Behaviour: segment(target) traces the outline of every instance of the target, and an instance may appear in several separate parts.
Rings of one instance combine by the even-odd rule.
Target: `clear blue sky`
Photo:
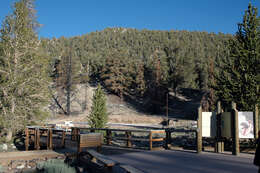
[[[36,9],[39,23],[43,24],[43,26],[39,31],[39,36],[46,37],[74,36],[102,30],[107,27],[127,27],[140,29],[161,30],[179,30],[217,32],[234,34],[237,29],[237,23],[242,21],[242,17],[248,5],[249,0],[36,0]],[[1,23],[6,15],[11,14],[11,6],[15,0],[1,0],[0,7],[0,17]],[[252,4],[260,10],[260,0],[251,0]]]

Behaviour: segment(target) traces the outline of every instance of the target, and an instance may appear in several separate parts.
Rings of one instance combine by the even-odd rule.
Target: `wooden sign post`
[[[232,118],[231,124],[232,130],[232,136],[233,140],[232,147],[232,154],[235,155],[239,155],[240,151],[239,146],[239,139],[238,122],[238,112],[236,108],[236,103],[232,102],[231,118]]]
[[[255,139],[258,139],[259,138],[258,134],[259,126],[259,116],[258,105],[255,105],[255,109],[253,119],[254,117],[254,133]]]
[[[222,102],[218,101],[217,106],[216,124],[217,129],[216,130],[216,139],[215,148],[215,152],[219,153],[224,152],[224,143],[221,138],[222,137],[221,134],[221,114],[222,112],[221,107],[221,103]]]
[[[202,151],[202,110],[201,105],[198,109],[198,113],[197,126],[197,153],[201,153]]]

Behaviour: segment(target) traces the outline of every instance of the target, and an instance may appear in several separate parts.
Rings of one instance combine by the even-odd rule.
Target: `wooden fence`
[[[58,129],[45,127],[35,126],[27,126],[25,130],[25,150],[28,151],[29,149],[29,144],[30,140],[33,144],[34,145],[34,149],[39,150],[40,148],[40,142],[41,136],[42,136],[46,137],[46,141],[47,149],[53,149],[53,135],[59,133],[61,133],[61,137],[60,146],[64,148],[65,147],[65,143],[66,131],[63,129]]]
[[[154,147],[154,142],[162,142],[165,149],[169,149],[168,145],[172,143],[172,133],[184,132],[187,133],[192,133],[196,132],[198,138],[198,134],[196,130],[189,130],[169,128],[155,130],[133,129],[119,129],[97,128],[71,127],[71,132],[67,134],[67,131],[63,129],[58,129],[51,127],[29,126],[25,128],[25,146],[26,152],[29,148],[29,142],[33,145],[35,150],[40,150],[40,140],[43,135],[46,139],[46,143],[47,149],[53,149],[54,146],[53,141],[53,137],[59,138],[59,143],[58,141],[60,147],[65,147],[65,138],[66,140],[70,139],[65,137],[70,135],[71,139],[69,140],[76,141],[78,144],[80,139],[79,137],[84,131],[91,132],[102,132],[104,135],[104,139],[105,139],[103,143],[107,145],[112,145],[112,140],[121,140],[126,142],[125,147],[133,148],[133,141],[144,142],[148,142],[148,150],[157,150],[162,148],[162,146],[158,147]],[[120,131],[122,135],[112,135],[112,134]],[[137,133],[143,133],[137,137]],[[200,151],[200,146],[196,149]],[[56,142],[57,145],[57,139]],[[196,145],[199,146],[201,145]]]
[[[165,134],[165,130],[143,130],[131,129],[133,130],[125,129],[117,129],[99,128],[88,128],[76,127],[72,127],[71,134],[71,140],[75,141],[78,140],[79,136],[81,132],[82,131],[86,130],[90,132],[101,131],[105,132],[104,137],[106,139],[106,143],[107,145],[111,145],[113,139],[126,141],[126,147],[132,147],[132,141],[148,141],[149,143],[149,149],[152,150],[160,149],[157,147],[158,148],[153,147],[153,142],[157,142],[164,141],[164,137],[155,137],[154,139],[154,134]],[[141,138],[137,138],[132,135],[134,133],[146,133],[150,136],[149,137],[148,139],[143,137]],[[124,137],[113,136],[112,133],[113,132],[122,132],[124,133]]]

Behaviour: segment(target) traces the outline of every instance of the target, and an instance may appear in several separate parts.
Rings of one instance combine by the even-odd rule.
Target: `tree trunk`
[[[8,129],[7,132],[6,138],[6,142],[10,142],[12,140],[12,136],[13,134],[11,129]]]
[[[71,67],[72,69],[71,65],[72,61],[71,63],[71,51],[70,54],[68,58],[69,61],[67,67],[68,71],[67,76],[67,84],[66,88],[67,92],[67,102],[66,106],[67,110],[66,109],[67,115],[69,115],[71,114],[70,106],[71,96],[71,72],[72,74],[71,69],[72,71]]]

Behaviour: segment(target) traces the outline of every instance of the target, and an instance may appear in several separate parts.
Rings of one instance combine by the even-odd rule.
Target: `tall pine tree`
[[[42,118],[45,113],[43,108],[48,102],[48,81],[47,72],[48,56],[45,55],[40,46],[40,42],[36,33],[36,30],[39,25],[36,20],[33,0],[20,0],[14,4],[13,14],[7,16],[3,23],[0,33],[0,63],[0,118],[2,121],[2,128],[7,129],[9,141],[12,135],[12,132],[22,129],[25,125],[32,124]]]
[[[243,19],[243,23],[238,23],[238,30],[236,34],[234,39],[230,41],[229,48],[230,46],[230,54],[227,59],[226,59],[219,75],[216,76],[216,84],[214,88],[219,99],[226,104],[230,104],[231,100],[232,101],[236,102],[240,110],[253,110],[255,105],[260,103],[260,92],[259,88],[260,82],[259,78],[260,70],[260,41],[257,18],[257,9],[250,4],[245,12]]]

